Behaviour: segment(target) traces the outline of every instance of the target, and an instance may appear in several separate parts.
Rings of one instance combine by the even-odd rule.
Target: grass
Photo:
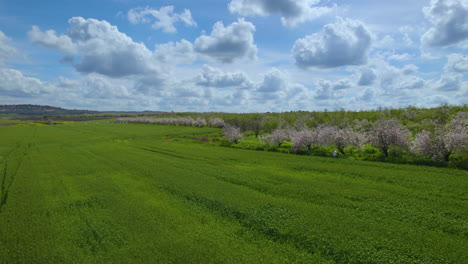
[[[298,155],[220,147],[190,139],[204,137],[210,138],[221,133],[219,129],[92,122],[76,122],[53,126],[16,126],[0,127],[0,178],[2,197],[9,193],[0,210],[0,263],[466,263],[468,258],[466,251],[468,236],[467,172],[458,170]]]

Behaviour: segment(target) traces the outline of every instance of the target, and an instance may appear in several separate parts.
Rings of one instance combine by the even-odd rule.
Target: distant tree
[[[411,148],[411,152],[422,156],[430,156],[434,155],[435,150],[433,137],[429,131],[424,130],[418,134],[413,141]]]
[[[360,146],[363,141],[363,136],[353,130],[352,128],[348,127],[340,128],[335,126],[327,127],[328,139],[328,143],[335,145],[337,149],[341,154],[345,154],[344,149],[349,146]]]
[[[282,144],[290,139],[290,131],[289,129],[285,129],[281,128],[273,131],[274,132],[270,135],[265,136],[260,138],[260,140],[267,142],[271,144],[277,145],[280,147]]]
[[[409,139],[410,133],[408,129],[402,127],[398,120],[399,119],[391,119],[387,120],[385,119],[381,119],[376,121],[373,126],[369,132],[368,137],[369,143],[370,143],[382,151],[387,158],[388,154],[388,150],[393,147],[398,147],[407,148],[409,145]]]
[[[253,132],[256,138],[258,138],[259,135],[263,129],[264,125],[264,117],[260,116],[256,116],[251,120],[249,121],[247,125],[247,129]]]
[[[219,118],[211,118],[210,120],[209,118],[208,124],[209,126],[214,127],[222,128],[226,125],[225,124],[224,120],[223,120]]]
[[[201,117],[198,117],[193,123],[193,125],[199,127],[203,127],[207,125],[207,123],[205,119]]]
[[[292,143],[292,147],[294,151],[297,151],[303,147],[305,147],[306,151],[310,151],[312,145],[316,145],[318,143],[317,138],[317,134],[315,130],[309,129],[303,129],[305,130],[298,131],[294,131],[290,134],[290,138]]]
[[[238,143],[239,140],[243,138],[240,128],[228,125],[227,124],[224,128],[224,136],[232,142],[237,143]]]
[[[262,123],[262,128],[265,134],[266,133],[271,133],[276,129],[278,128],[280,122],[278,118],[275,118],[271,116],[267,115],[266,115],[263,120]]]
[[[448,124],[443,127],[436,130],[436,135],[434,140],[435,150],[436,153],[442,156],[444,161],[449,161],[450,155],[457,151],[464,152],[464,153],[468,152],[468,112],[459,112]]]

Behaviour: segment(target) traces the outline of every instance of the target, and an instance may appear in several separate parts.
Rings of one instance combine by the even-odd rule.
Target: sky
[[[73,109],[137,111],[254,112],[314,111],[331,110],[363,110],[380,108],[427,107],[468,104],[468,0],[398,0],[386,1],[364,0],[170,0],[163,1],[137,0],[0,0],[0,104],[32,104],[49,105]]]

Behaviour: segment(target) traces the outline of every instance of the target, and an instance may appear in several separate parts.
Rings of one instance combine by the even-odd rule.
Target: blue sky
[[[468,103],[468,0],[402,0],[386,1],[364,0],[355,1],[335,0],[210,0],[189,1],[101,0],[88,1],[52,0],[45,1],[3,0],[0,4],[0,104],[45,104],[63,107],[102,110],[142,110],[250,112],[338,109],[358,110],[382,107],[396,108],[409,106],[430,107],[446,104],[459,105]]]

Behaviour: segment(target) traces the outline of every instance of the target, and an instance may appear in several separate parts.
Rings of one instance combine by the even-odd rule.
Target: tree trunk
[[[385,157],[388,157],[388,148],[382,148],[383,154],[384,152]]]
[[[347,153],[344,152],[344,148],[342,147],[338,147],[338,151],[342,154],[344,155]]]
[[[449,158],[452,152],[451,151],[447,151],[449,152],[445,152],[444,155],[443,153],[444,161],[449,162],[450,161]]]

